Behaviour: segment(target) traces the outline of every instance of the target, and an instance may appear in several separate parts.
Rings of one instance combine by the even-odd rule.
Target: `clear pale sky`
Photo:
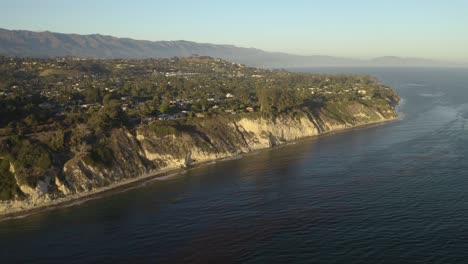
[[[409,56],[468,62],[468,0],[303,0],[268,0],[232,0],[228,1],[218,0],[164,0],[28,0],[0,0],[0,28],[85,34],[97,33],[122,37],[150,40],[187,40],[207,43],[226,44],[306,55],[327,55],[365,58],[390,55],[397,56]]]

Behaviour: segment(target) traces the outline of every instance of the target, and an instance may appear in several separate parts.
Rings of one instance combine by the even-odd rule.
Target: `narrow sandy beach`
[[[193,169],[205,166],[209,166],[219,162],[242,158],[245,156],[258,154],[258,153],[284,147],[291,144],[315,139],[315,138],[333,134],[347,132],[351,130],[362,129],[384,125],[401,119],[398,116],[397,118],[374,122],[324,133],[316,136],[302,138],[297,140],[291,141],[269,148],[262,149],[227,157],[194,163],[188,167],[182,168],[174,168],[156,171],[114,183],[108,186],[100,188],[87,192],[69,195],[65,197],[47,201],[40,205],[24,204],[20,206],[7,202],[2,202],[1,207],[6,208],[0,214],[0,221],[9,219],[22,218],[35,213],[67,207],[82,205],[88,201],[94,200],[106,196],[116,194],[137,188],[152,181],[159,180],[167,180]]]

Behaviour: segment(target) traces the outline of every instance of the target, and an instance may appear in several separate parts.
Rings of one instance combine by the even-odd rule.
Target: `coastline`
[[[213,165],[217,162],[226,161],[241,158],[245,155],[254,155],[265,151],[269,151],[299,142],[311,140],[318,137],[349,131],[355,129],[364,129],[379,125],[383,125],[400,120],[400,114],[394,118],[385,119],[343,128],[330,131],[313,136],[307,136],[296,140],[288,141],[278,145],[262,149],[221,158],[203,161],[194,163],[187,167],[164,169],[145,174],[140,175],[133,178],[127,179],[87,192],[79,193],[48,201],[39,205],[28,205],[24,207],[15,207],[0,213],[0,221],[21,218],[34,214],[50,210],[54,210],[66,207],[70,207],[80,205],[92,200],[98,199],[109,195],[113,195],[131,190],[137,188],[146,183],[156,180],[167,180],[171,178],[182,174],[190,170],[201,167]]]

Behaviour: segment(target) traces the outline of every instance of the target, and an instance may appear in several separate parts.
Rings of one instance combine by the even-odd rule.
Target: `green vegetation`
[[[52,163],[49,153],[41,145],[32,143],[27,139],[16,136],[10,136],[7,140],[3,141],[0,147],[0,155],[5,160],[12,163],[19,180],[21,183],[25,183],[32,187],[35,187],[37,183],[37,178],[41,176],[45,171],[51,167]]]
[[[349,123],[352,123],[353,117],[348,111],[349,102],[328,102],[324,105],[323,109],[334,118],[338,120]]]
[[[0,200],[8,200],[13,199],[16,195],[20,194],[19,188],[18,187],[14,176],[10,171],[10,164],[8,160],[6,159],[0,159]]]
[[[64,131],[60,129],[60,130],[55,131],[47,133],[46,134],[41,136],[39,140],[45,144],[50,150],[55,151],[59,151],[63,149],[65,145],[64,144],[65,136]]]
[[[29,140],[15,136],[11,136],[6,142],[2,147],[3,147],[1,151],[2,155],[12,161],[15,168],[36,169],[40,170],[44,170],[48,169],[51,165],[51,160],[48,152],[41,146],[37,144],[32,144]]]
[[[170,104],[170,103],[168,99],[163,99],[163,100],[160,106],[159,111],[164,114],[165,113],[169,110]]]
[[[84,158],[85,163],[89,165],[104,168],[109,168],[112,166],[114,159],[114,155],[112,149],[111,149],[106,145],[102,143],[93,148],[89,154]]]
[[[86,164],[103,168],[110,168],[116,160],[117,150],[111,143],[113,131],[123,128],[133,133],[137,130],[145,135],[162,139],[174,136],[192,136],[202,143],[210,142],[204,135],[210,134],[229,145],[239,139],[229,137],[227,120],[245,118],[288,116],[299,119],[307,113],[312,114],[320,110],[339,120],[350,122],[354,119],[348,111],[355,103],[375,109],[385,109],[390,104],[396,104],[398,97],[395,92],[369,76],[293,73],[283,70],[256,69],[235,63],[207,57],[131,60],[118,59],[112,60],[79,59],[73,58],[40,59],[6,58],[0,56],[0,159],[2,166],[0,173],[0,199],[8,199],[19,194],[15,178],[22,184],[26,183],[33,187],[49,168],[63,163],[73,157],[84,157]],[[14,176],[8,169],[11,162],[15,170]],[[161,146],[169,151],[171,146]]]
[[[149,124],[145,127],[142,128],[147,131],[148,131],[153,135],[157,137],[163,137],[171,135],[178,135],[181,133],[180,132],[176,126],[176,124],[171,124],[168,122],[157,122]]]
[[[268,70],[251,68],[217,59],[205,57],[133,60],[111,60],[57,59],[53,60],[39,59],[0,59],[0,127],[10,127],[18,134],[36,133],[46,126],[57,125],[63,128],[68,127],[74,123],[85,122],[90,124],[92,128],[103,130],[123,125],[130,126],[139,124],[143,121],[160,118],[160,114],[169,114],[162,119],[178,119],[192,115],[208,113],[222,115],[257,112],[272,115],[286,112],[318,102],[333,101],[345,101],[382,99],[386,101],[396,97],[395,93],[373,78],[368,76],[291,73],[283,70]]]

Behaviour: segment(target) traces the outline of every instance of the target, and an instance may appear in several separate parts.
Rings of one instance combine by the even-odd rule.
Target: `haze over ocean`
[[[448,2],[433,0],[410,0],[382,1],[361,0],[355,1],[338,0],[326,1],[307,1],[301,0],[285,1],[217,1],[211,0],[191,1],[187,0],[167,1],[139,0],[135,1],[111,0],[96,1],[46,0],[42,1],[26,0],[8,1],[4,0],[0,2],[0,28],[85,34],[95,33],[147,40],[187,40],[204,43],[231,44],[244,47],[253,47],[270,51],[279,51],[302,55],[324,55],[363,58],[387,56],[418,57],[468,63],[468,36],[465,31],[468,24],[468,2],[463,0],[455,0]]]

